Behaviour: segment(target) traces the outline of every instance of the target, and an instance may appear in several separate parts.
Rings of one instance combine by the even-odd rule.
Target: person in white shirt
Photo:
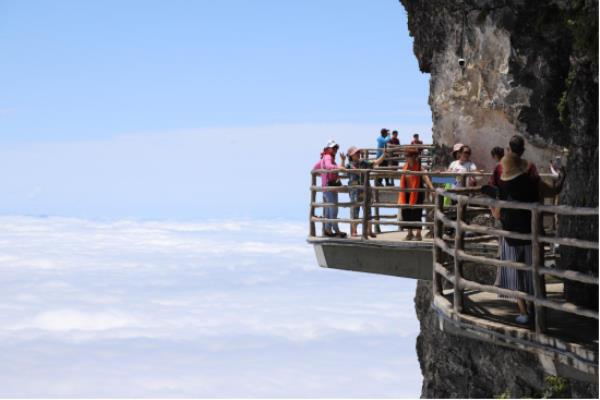
[[[471,149],[468,145],[463,145],[460,150],[458,154],[458,159],[452,162],[448,168],[448,172],[460,173],[471,172],[476,172],[477,170],[476,165],[470,159],[471,153]],[[476,186],[476,180],[473,176],[469,176],[466,181],[468,186]],[[457,177],[456,180],[455,187],[460,187],[462,186],[460,177]]]

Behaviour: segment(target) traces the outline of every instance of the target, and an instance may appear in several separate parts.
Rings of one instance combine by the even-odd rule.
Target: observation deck
[[[537,355],[546,373],[598,383],[598,310],[586,308],[568,301],[565,295],[565,286],[569,281],[598,287],[598,270],[590,274],[558,267],[565,250],[591,252],[591,259],[598,259],[598,239],[586,240],[557,236],[557,227],[564,218],[593,219],[598,220],[598,208],[588,208],[501,201],[482,196],[478,191],[479,187],[446,191],[442,186],[450,180],[458,179],[465,183],[468,176],[474,177],[478,184],[486,183],[490,174],[478,172],[459,174],[432,171],[414,172],[400,170],[404,160],[398,156],[399,166],[351,171],[362,176],[361,190],[365,194],[359,203],[340,199],[337,205],[343,211],[338,218],[328,219],[317,215],[317,210],[334,205],[317,201],[317,193],[328,191],[347,193],[357,186],[317,187],[317,178],[323,170],[312,171],[308,242],[314,246],[318,262],[321,267],[432,281],[432,307],[438,316],[440,329],[451,334],[463,336],[533,353]],[[490,207],[528,210],[532,216],[532,234],[524,234],[498,229],[490,212]],[[505,237],[530,240],[533,254],[532,265],[499,259],[499,244]],[[500,268],[523,270],[532,273],[534,294],[501,288],[495,285]],[[317,224],[336,222],[341,225],[357,224],[358,236],[343,238],[317,235]],[[434,193],[427,188],[405,189],[398,187],[398,179],[404,175],[428,175],[436,188]],[[518,313],[514,298],[520,298],[532,304],[535,316],[529,324],[519,324],[514,321]],[[425,203],[413,206],[397,204],[398,192],[421,191],[425,193]],[[420,222],[403,221],[400,216],[402,208],[422,208],[423,216]],[[406,240],[406,227],[419,225],[424,228],[423,241]],[[396,186],[380,186],[375,183],[383,177],[395,178]],[[360,207],[360,218],[351,218],[348,210],[353,207]],[[369,223],[378,235],[374,238],[369,236]],[[433,238],[425,238],[426,229],[432,229]]]

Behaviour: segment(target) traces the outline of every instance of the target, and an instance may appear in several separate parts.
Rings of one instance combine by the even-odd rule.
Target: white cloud
[[[26,328],[32,328],[53,331],[70,331],[74,330],[93,331],[101,331],[131,326],[139,323],[134,319],[120,312],[106,312],[84,313],[78,310],[64,309],[44,312],[34,317],[32,325]]]
[[[310,246],[305,243],[305,224],[286,221],[185,221],[88,220],[56,217],[0,217],[0,275],[4,281],[0,301],[0,385],[3,395],[22,396],[170,397],[315,396],[418,397],[420,374],[413,346],[418,327],[413,308],[414,281],[371,275],[319,269]],[[11,360],[10,367],[2,367],[4,358]]]
[[[334,136],[344,149],[352,145],[374,147],[381,126],[341,124],[296,124],[243,127],[224,127],[123,135],[101,140],[23,143],[0,149],[0,170],[19,172],[0,176],[3,195],[0,199],[0,209],[17,214],[60,215],[121,218],[131,215],[140,218],[173,216],[180,218],[219,216],[226,218],[272,218],[276,216],[295,219],[306,217],[307,189],[310,181],[309,170],[318,159],[325,142]],[[431,126],[397,125],[402,142],[407,142],[414,131],[423,132],[425,141]],[[228,145],[230,139],[236,139],[234,144]]]

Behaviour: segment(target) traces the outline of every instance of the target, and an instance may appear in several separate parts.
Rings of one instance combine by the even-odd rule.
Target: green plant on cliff
[[[555,376],[547,376],[545,379],[545,386],[543,394],[543,398],[565,398],[569,397],[567,381],[566,379],[561,377]]]
[[[571,123],[567,100],[569,91],[576,77],[576,70],[571,66],[569,72],[565,81],[565,89],[562,93],[557,107],[560,122],[566,127],[570,127]]]
[[[584,57],[597,64],[598,56],[598,24],[597,13],[587,8],[585,0],[573,0],[570,4],[570,8],[565,12],[560,14],[564,19],[564,23],[570,32],[572,37],[572,55],[578,58]],[[571,123],[567,101],[569,91],[575,80],[576,72],[574,65],[571,64],[568,74],[565,80],[565,87],[560,97],[557,107],[560,122],[566,127],[570,127]]]

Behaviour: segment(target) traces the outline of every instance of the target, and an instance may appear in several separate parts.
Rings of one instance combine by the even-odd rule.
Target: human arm
[[[344,152],[340,153],[340,157],[341,161],[340,165],[337,167],[340,169],[345,170],[346,160],[346,156]]]
[[[380,157],[373,161],[373,166],[378,166],[382,164],[386,156],[387,152],[384,152]]]
[[[467,186],[475,186],[477,185],[477,181],[475,177],[473,176],[469,176],[467,180],[468,182]],[[471,163],[469,167],[469,172],[477,172],[477,168],[475,164],[471,162]]]
[[[434,187],[430,178],[428,175],[423,175],[422,177],[425,184],[429,190],[434,191],[435,191],[435,187]]]
[[[494,207],[490,207],[491,212],[493,217],[498,220],[500,219],[501,209],[502,208]]]
[[[542,198],[548,197],[552,197],[557,195],[561,192],[564,185],[564,182],[566,178],[566,169],[562,166],[559,171],[558,178],[549,183],[545,181],[538,177],[540,183],[538,184],[540,196]]]
[[[335,164],[333,156],[329,154],[328,154],[323,157],[323,169],[329,170],[338,169],[346,169],[342,166],[344,165],[339,166]],[[343,158],[342,159],[342,164],[345,160],[345,157]]]

